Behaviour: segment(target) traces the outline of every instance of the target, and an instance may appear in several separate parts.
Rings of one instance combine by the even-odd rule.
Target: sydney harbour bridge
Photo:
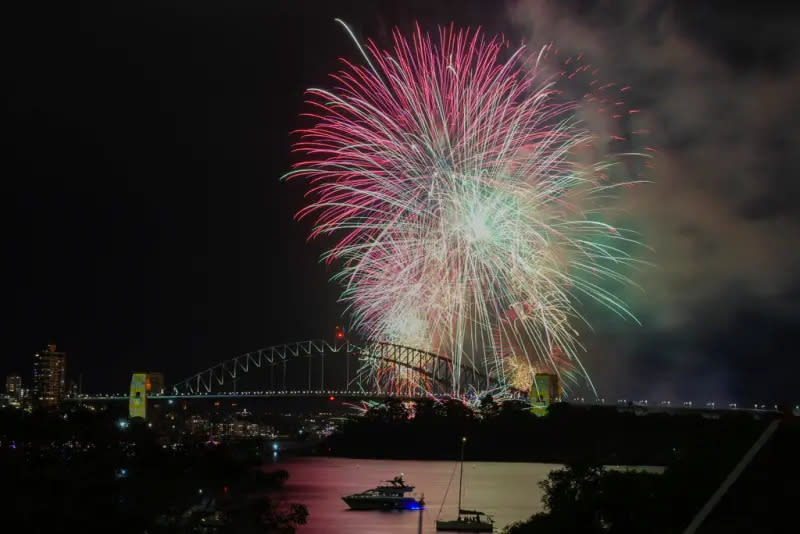
[[[513,389],[489,373],[485,373],[466,364],[456,365],[450,358],[419,349],[386,342],[356,343],[343,339],[333,342],[321,338],[266,347],[226,359],[165,387],[163,393],[147,392],[146,397],[170,399],[259,398],[297,398],[376,399],[397,398],[410,400],[428,397],[442,397],[478,395],[489,392],[508,398],[531,400],[531,392]],[[65,401],[132,401],[132,389],[123,393],[81,395]],[[730,404],[727,409],[742,412],[775,412],[778,406],[755,405],[752,409]],[[666,411],[708,411],[710,407],[685,403],[666,406]],[[538,405],[560,400],[560,391],[537,391],[545,395],[532,403]],[[639,409],[650,410],[646,403],[616,401],[627,406],[636,405]],[[605,399],[586,399],[589,404],[606,405]],[[711,402],[711,412],[727,411],[723,405],[718,407]],[[664,411],[664,406],[651,408]],[[575,399],[583,404],[585,399]]]
[[[211,398],[219,396],[256,397],[327,397],[372,398],[395,397],[412,399],[429,396],[459,396],[489,391],[499,386],[495,378],[465,363],[457,366],[450,358],[420,349],[386,342],[355,343],[343,339],[333,342],[321,339],[313,339],[262,348],[224,360],[165,387],[162,395],[146,395],[170,398]],[[126,394],[94,395],[87,398],[129,398]]]

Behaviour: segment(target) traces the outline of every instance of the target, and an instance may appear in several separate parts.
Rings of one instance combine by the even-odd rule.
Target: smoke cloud
[[[800,75],[797,66],[798,34],[779,7],[754,22],[748,13],[734,11],[730,2],[716,10],[712,4],[607,0],[598,2],[516,2],[509,9],[510,20],[527,36],[530,47],[552,42],[600,67],[599,77],[632,86],[629,96],[631,106],[644,110],[637,118],[650,131],[648,143],[659,149],[650,176],[656,183],[629,190],[623,197],[625,212],[621,225],[637,230],[654,253],[640,256],[656,265],[630,275],[645,291],[628,290],[627,300],[642,322],[642,327],[597,314],[592,321],[596,332],[588,334],[586,362],[598,385],[610,394],[679,398],[727,400],[762,399],[770,401],[790,394],[798,365],[788,342],[800,323],[800,317],[792,305],[800,287],[795,275],[800,265],[798,197],[800,162],[792,152],[800,143],[800,128],[794,118],[800,106]]]

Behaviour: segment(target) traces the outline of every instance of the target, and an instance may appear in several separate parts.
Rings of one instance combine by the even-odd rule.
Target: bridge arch
[[[367,386],[377,389],[379,394],[387,385],[373,375],[374,369],[384,363],[408,370],[430,381],[436,393],[457,394],[461,388],[454,388],[453,381],[454,369],[452,359],[428,351],[382,341],[358,345],[348,342],[341,344],[332,344],[324,340],[316,339],[271,346],[230,358],[176,383],[170,389],[175,394],[207,394],[231,381],[235,384],[237,380],[252,370],[270,366],[284,365],[284,381],[287,361],[304,357],[319,357],[322,363],[321,389],[326,389],[324,378],[324,354],[344,353],[348,386],[355,379],[362,387]],[[473,387],[479,390],[489,386],[488,378],[469,366],[461,365],[459,369],[460,385]],[[351,356],[355,356],[362,364],[351,381],[349,366]],[[311,380],[311,367],[309,361],[309,387]],[[421,391],[408,392],[417,394]]]
[[[339,346],[331,344],[324,340],[316,339],[271,346],[237,356],[224,361],[197,373],[173,385],[171,390],[176,394],[186,394],[211,393],[215,386],[225,386],[226,380],[237,381],[241,375],[246,374],[253,368],[262,368],[262,366],[285,364],[289,359],[304,356],[324,355],[325,351],[337,353],[348,345]]]

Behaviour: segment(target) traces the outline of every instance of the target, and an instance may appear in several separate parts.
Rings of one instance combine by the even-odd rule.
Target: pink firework
[[[393,48],[387,51],[368,41],[362,66],[344,60],[344,69],[333,75],[335,88],[308,90],[312,127],[302,130],[293,150],[305,156],[286,177],[308,179],[313,202],[297,214],[317,218],[311,237],[333,234],[337,242],[323,257],[341,266],[334,278],[343,285],[342,300],[347,303],[354,327],[367,339],[388,341],[448,356],[454,362],[452,382],[455,393],[469,386],[461,383],[460,370],[464,364],[501,380],[509,353],[536,368],[564,361],[567,372],[588,376],[576,355],[581,347],[574,324],[582,320],[574,305],[582,298],[592,298],[619,315],[633,318],[624,304],[603,282],[628,282],[616,269],[636,261],[625,250],[634,242],[628,232],[601,222],[606,198],[623,183],[615,176],[626,169],[622,147],[627,138],[604,126],[627,113],[616,85],[589,83],[590,90],[578,98],[568,96],[577,76],[588,76],[592,68],[577,58],[558,59],[552,45],[530,55],[525,47],[513,48],[502,38],[450,27],[440,29],[435,39],[418,28],[408,40],[395,30]],[[376,374],[395,377],[399,391],[419,388],[418,380],[401,378],[408,373],[376,364]],[[563,347],[563,359],[552,359],[552,347]]]

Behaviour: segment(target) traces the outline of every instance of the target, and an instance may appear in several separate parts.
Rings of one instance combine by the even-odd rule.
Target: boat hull
[[[396,498],[390,497],[374,497],[362,498],[351,496],[341,498],[353,510],[399,510],[418,509],[420,505],[416,499],[409,497]]]
[[[445,521],[436,520],[436,531],[443,531],[474,532],[493,532],[493,524],[484,522],[466,521],[457,520]]]

